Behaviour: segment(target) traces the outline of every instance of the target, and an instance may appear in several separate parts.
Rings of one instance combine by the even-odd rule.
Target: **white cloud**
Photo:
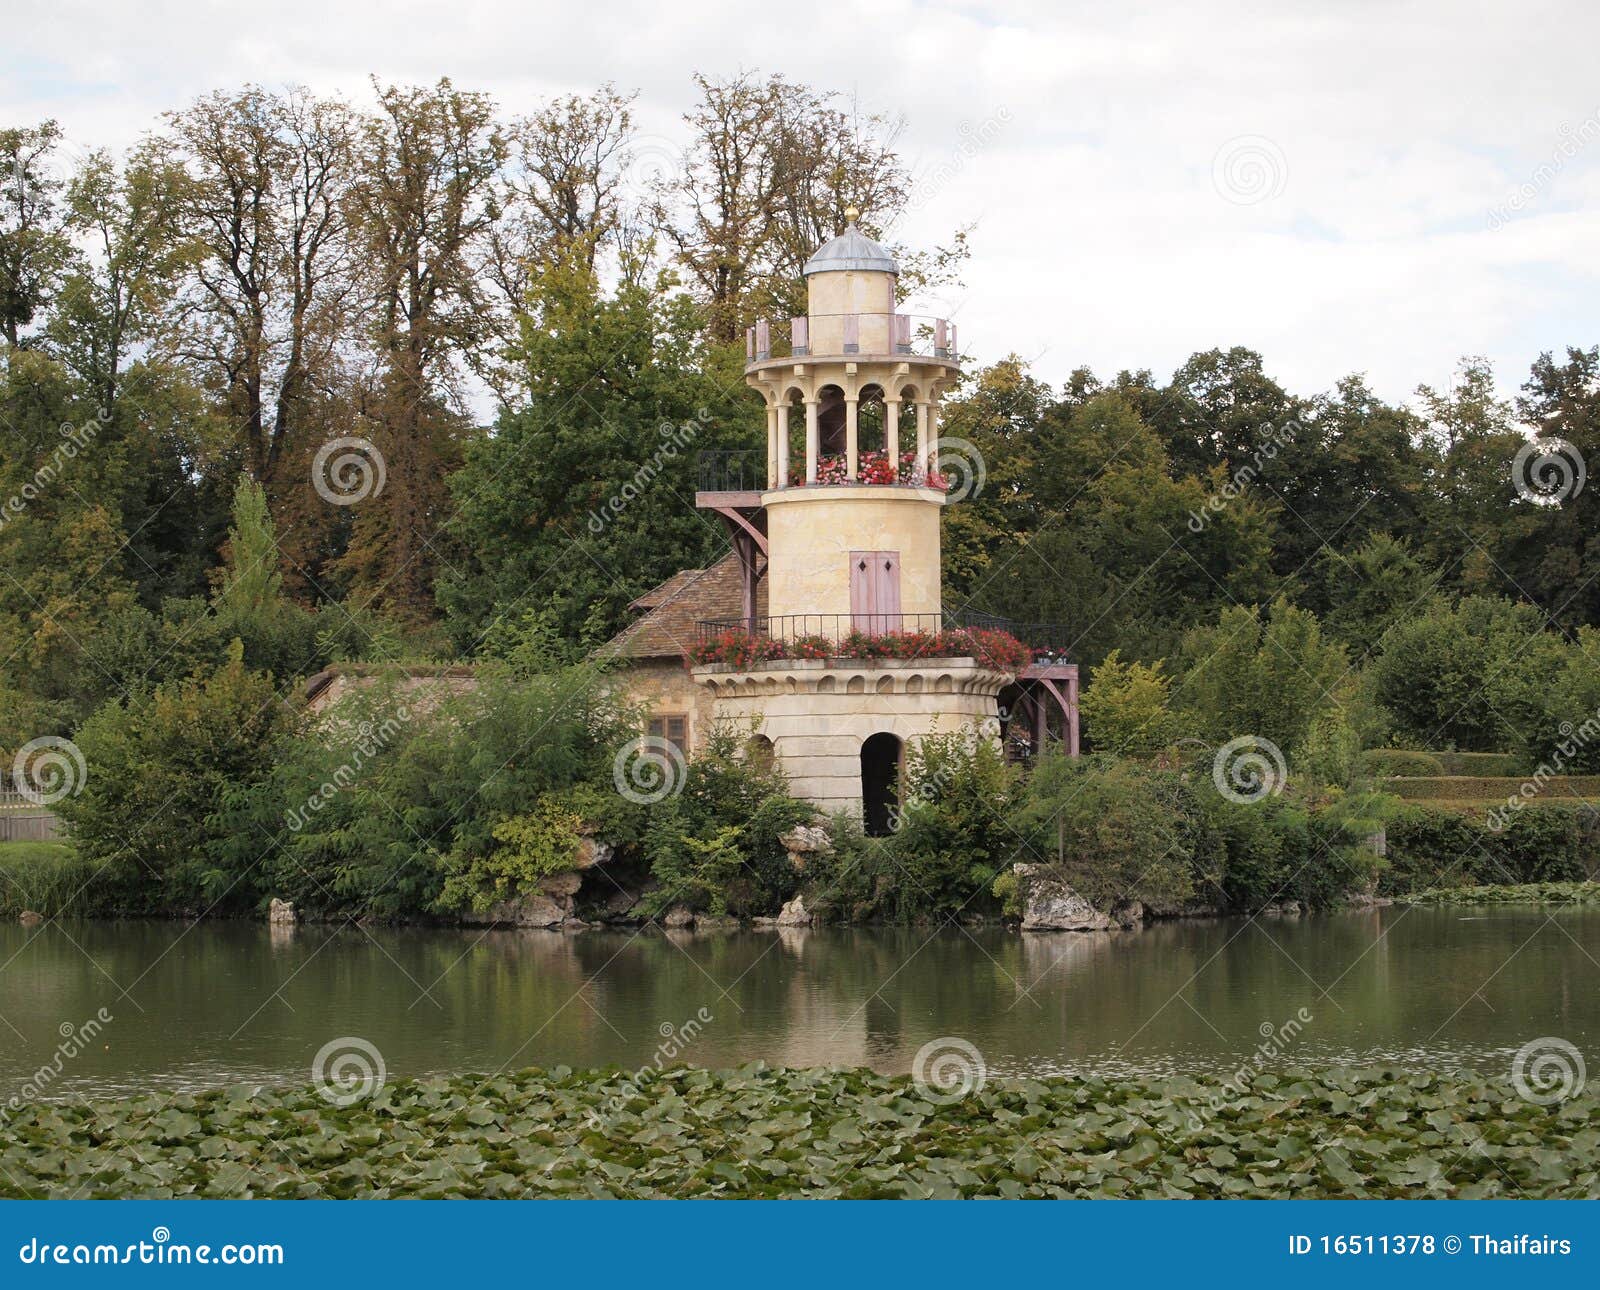
[[[1600,183],[1600,138],[1566,159],[1507,226],[1491,232],[1489,215],[1555,155],[1564,135],[1600,110],[1591,68],[1600,11],[1588,4],[1337,3],[1111,5],[846,3],[780,6],[688,0],[677,3],[283,3],[267,11],[171,1],[153,5],[68,3],[11,17],[0,120],[58,117],[76,144],[125,146],[163,110],[219,85],[296,81],[364,97],[367,76],[430,80],[442,74],[496,94],[509,110],[605,80],[640,90],[643,129],[670,136],[692,96],[690,72],[761,68],[855,95],[864,107],[907,114],[906,154],[946,178],[905,223],[906,240],[933,242],[961,223],[979,221],[966,290],[943,298],[962,323],[963,344],[987,359],[1018,350],[1052,380],[1085,363],[1107,376],[1123,366],[1167,373],[1194,349],[1243,343],[1261,349],[1273,374],[1303,393],[1327,388],[1350,370],[1366,371],[1381,395],[1403,399],[1420,382],[1443,383],[1462,352],[1489,353],[1510,390],[1540,349],[1596,342],[1593,318],[1579,303],[1596,285],[1595,222],[1583,205]],[[1212,159],[1230,138],[1266,137],[1288,166],[1281,194],[1254,206],[1230,203],[1213,188]],[[1004,109],[1009,116],[987,145],[963,157],[964,133]]]

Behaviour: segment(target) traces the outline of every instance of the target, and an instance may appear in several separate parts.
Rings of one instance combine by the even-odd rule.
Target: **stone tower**
[[[743,618],[699,622],[693,678],[711,690],[717,719],[756,724],[798,794],[826,809],[860,812],[870,833],[888,828],[906,745],[929,734],[974,729],[987,738],[1001,734],[1000,693],[1038,670],[996,619],[964,624],[945,614],[941,599],[940,515],[949,498],[938,450],[939,396],[960,376],[955,327],[946,320],[898,313],[896,261],[886,249],[861,233],[850,210],[846,230],[820,248],[806,264],[807,314],[776,324],[762,319],[747,331],[746,382],[764,398],[767,434],[764,464],[730,455],[703,459],[697,504],[724,517],[743,571]],[[765,581],[766,614],[757,616],[757,585]]]

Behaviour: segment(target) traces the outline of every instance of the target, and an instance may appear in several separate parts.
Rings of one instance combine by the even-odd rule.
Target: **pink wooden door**
[[[901,626],[900,570],[898,552],[888,551],[856,551],[850,553],[850,593],[852,624],[855,629],[871,633],[880,633],[899,630]]]

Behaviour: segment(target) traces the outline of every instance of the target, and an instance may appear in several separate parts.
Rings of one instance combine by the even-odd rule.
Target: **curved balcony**
[[[865,312],[842,314],[819,314],[776,320],[761,319],[746,330],[746,371],[771,363],[823,358],[891,359],[909,357],[930,360],[955,366],[959,364],[956,324],[946,319],[898,313]]]

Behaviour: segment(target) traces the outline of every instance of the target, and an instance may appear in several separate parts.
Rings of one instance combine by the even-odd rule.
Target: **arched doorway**
[[[868,836],[877,837],[887,836],[892,830],[893,814],[899,800],[899,772],[902,745],[900,739],[891,733],[881,732],[869,737],[862,745],[860,756],[864,831]]]

